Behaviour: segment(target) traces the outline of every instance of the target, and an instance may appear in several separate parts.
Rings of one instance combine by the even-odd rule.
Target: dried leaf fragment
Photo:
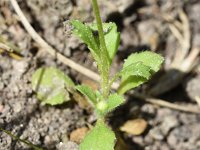
[[[143,119],[132,119],[134,120],[129,120],[123,124],[124,125],[120,127],[120,130],[127,133],[134,135],[140,135],[144,132],[147,127],[147,122]]]
[[[72,141],[78,144],[80,144],[83,139],[88,132],[90,130],[86,127],[81,127],[83,128],[79,128],[71,132],[70,137],[70,141]]]

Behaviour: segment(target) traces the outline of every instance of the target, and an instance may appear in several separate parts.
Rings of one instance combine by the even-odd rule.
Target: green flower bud
[[[108,106],[108,104],[104,101],[100,101],[99,103],[98,101],[97,108],[100,112],[105,112],[107,110]]]

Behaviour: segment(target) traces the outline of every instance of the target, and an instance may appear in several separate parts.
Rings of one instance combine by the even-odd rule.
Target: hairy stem
[[[108,58],[109,58],[108,56],[107,47],[106,47],[104,35],[102,21],[101,19],[98,5],[97,0],[92,0],[92,4],[94,13],[96,19],[97,25],[99,36],[101,55],[101,60],[102,64],[100,66],[100,71],[99,71],[101,75],[101,87],[104,98],[105,99],[106,99],[109,93],[108,87],[109,77],[109,72],[110,68]]]

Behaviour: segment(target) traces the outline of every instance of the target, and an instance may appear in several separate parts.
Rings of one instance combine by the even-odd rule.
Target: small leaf
[[[101,91],[97,91],[95,92],[98,103],[99,102],[104,100],[103,95],[99,92]]]
[[[71,20],[70,23],[72,26],[72,33],[73,33],[79,37],[86,45],[87,43],[87,45],[91,52],[95,60],[98,62],[101,60],[99,60],[100,56],[99,46],[96,42],[96,39],[95,39],[93,34],[92,31],[88,25],[84,24],[78,20]]]
[[[150,67],[149,67],[145,65],[141,62],[135,62],[137,63],[133,63],[125,67],[120,71],[120,75],[124,78],[126,78],[130,76],[138,76],[143,77],[147,79],[149,79],[149,78],[151,75],[150,71]],[[124,80],[123,78],[122,80]]]
[[[80,150],[114,150],[115,140],[116,140],[114,132],[103,122],[105,121],[99,120],[98,120],[95,126],[86,136],[83,141],[80,145]]]
[[[139,76],[129,76],[127,79],[122,82],[121,81],[120,87],[119,87],[117,92],[122,95],[123,94],[127,91],[140,85],[147,81],[147,79]]]
[[[112,111],[119,106],[125,102],[125,100],[123,96],[116,94],[111,94],[108,98],[107,105],[108,103],[108,107],[107,112],[111,112]]]
[[[120,130],[127,133],[134,135],[139,135],[143,133],[147,127],[147,122],[143,119],[132,119],[134,120],[129,120],[123,124],[124,125],[120,127]]]
[[[119,95],[115,93],[116,94],[113,94],[109,95],[108,99],[107,101],[103,100],[103,99],[98,102],[95,108],[96,109],[96,113],[97,113],[99,117],[103,117],[104,116],[108,113],[112,111],[119,106],[125,102],[125,98],[124,100],[123,96]]]
[[[136,53],[135,53],[129,56],[125,61],[122,71],[125,70],[126,73],[122,73],[122,79],[120,86],[118,90],[118,93],[123,94],[127,91],[140,85],[148,80],[152,74],[158,71],[164,59],[159,55],[155,53],[148,51],[144,51],[146,52]],[[133,70],[132,70],[133,72],[131,72],[131,66]],[[134,71],[136,73],[133,73]],[[136,64],[138,65],[135,65]]]
[[[111,64],[114,57],[118,48],[120,40],[120,34],[121,33],[117,32],[117,27],[115,23],[109,22],[111,23],[103,23],[103,27],[105,40],[106,45],[109,57],[109,63]],[[91,24],[90,27],[93,31],[97,31],[97,24],[95,23],[93,24]],[[98,36],[95,37],[98,38]],[[98,41],[98,39],[95,40]]]
[[[119,88],[118,91],[119,94],[123,94],[127,91],[131,89],[136,87],[145,82],[149,79],[151,75],[150,71],[150,67],[143,65],[143,63],[141,62],[135,62],[137,63],[133,63],[125,67],[120,71],[120,75],[122,76],[122,80]]]
[[[132,64],[137,62],[141,62],[145,65],[149,67],[150,67],[153,72],[157,72],[160,68],[160,67],[164,60],[164,58],[158,54],[148,51],[143,51],[145,52],[135,53],[131,55],[126,59],[124,64],[123,67],[126,67]]]
[[[105,24],[105,29],[107,25],[108,27],[106,28],[110,29],[108,28],[112,29],[106,34],[105,35],[105,39],[106,45],[110,59],[110,64],[111,64],[113,59],[115,56],[116,52],[117,52],[120,40],[120,34],[121,33],[117,32],[117,27],[115,23],[109,23]]]
[[[77,87],[76,85],[76,89],[81,93],[87,97],[90,102],[92,102],[93,105],[96,105],[97,101],[96,94],[95,93],[89,86],[85,85],[78,85]]]
[[[42,101],[44,103],[53,105],[62,104],[62,103],[70,100],[69,94],[67,90],[67,88],[71,88],[74,87],[74,83],[73,82],[69,77],[59,70],[55,68],[51,67],[49,68],[41,68],[39,69],[33,74],[32,79],[32,87],[33,89],[37,94],[38,99]]]

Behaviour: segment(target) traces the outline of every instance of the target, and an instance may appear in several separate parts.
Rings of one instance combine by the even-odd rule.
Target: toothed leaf
[[[123,67],[124,68],[132,64],[137,62],[141,62],[145,65],[149,67],[150,67],[151,71],[156,72],[160,69],[160,67],[164,60],[163,57],[158,54],[157,54],[153,52],[147,51],[143,51],[145,52],[136,53],[132,54],[126,59],[124,64]]]
[[[153,74],[159,70],[162,63],[164,59],[159,55],[155,53],[148,51],[144,51],[146,52],[135,53],[129,56],[125,61],[122,71],[125,70],[126,73],[122,73],[122,77],[121,83],[119,89],[118,88],[118,93],[123,94],[127,91],[140,85],[148,80],[152,74]],[[131,67],[133,67],[132,69],[133,72],[131,72]],[[136,73],[133,73],[134,71]],[[132,73],[132,75],[130,74]],[[135,65],[136,64],[138,65]]]
[[[96,42],[95,38],[90,27],[86,24],[84,24],[78,20],[71,20],[70,23],[72,26],[72,33],[79,37],[86,45],[87,43],[87,45],[91,52],[94,58],[98,63],[99,61],[100,55],[99,46]]]
[[[142,77],[146,79],[150,79],[149,78],[151,75],[150,71],[150,67],[149,67],[145,65],[141,62],[135,62],[137,63],[133,63],[125,67],[120,71],[120,75],[124,78],[121,79],[123,80],[128,77],[131,76],[138,76]]]

